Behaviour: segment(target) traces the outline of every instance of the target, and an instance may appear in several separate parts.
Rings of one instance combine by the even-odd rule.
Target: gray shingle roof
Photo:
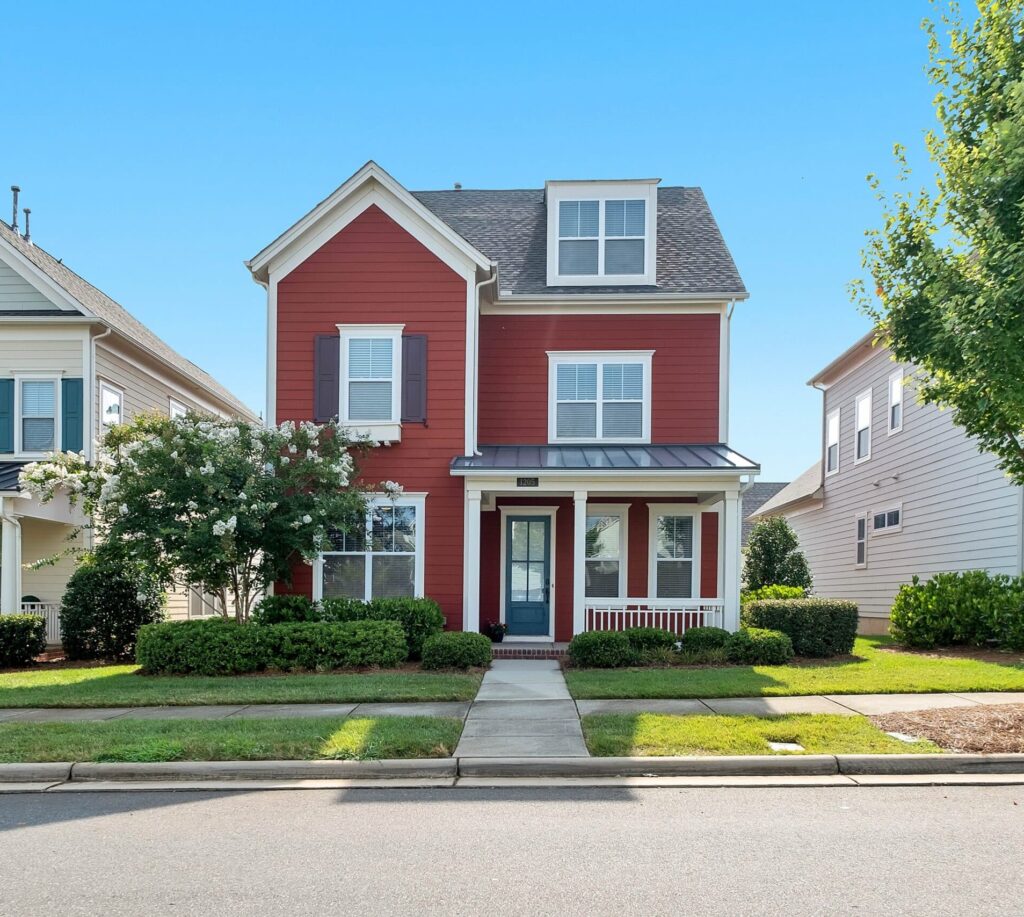
[[[783,512],[788,507],[806,499],[821,499],[823,488],[822,463],[820,459],[799,476],[762,504],[760,508],[754,511],[755,520]]]
[[[56,284],[101,320],[144,349],[153,353],[212,394],[243,416],[254,417],[254,412],[209,374],[173,349],[120,305],[34,243],[27,243],[5,223],[0,220],[0,238],[11,245]],[[37,312],[33,315],[49,314]]]
[[[642,471],[726,470],[731,471],[756,471],[760,466],[723,444],[601,445],[481,445],[479,456],[458,456],[452,462],[452,470],[456,472],[479,471],[540,471],[565,470]]]
[[[20,490],[19,481],[20,472],[26,463],[22,462],[0,462],[0,492],[8,492]]]
[[[660,187],[658,191],[657,286],[547,287],[546,282],[546,209],[543,189],[434,191],[411,192],[417,199],[485,255],[498,263],[500,292],[585,295],[599,293],[745,294],[745,287],[700,187]]]
[[[746,545],[750,532],[757,521],[748,518],[754,513],[767,501],[787,486],[787,482],[755,482],[742,493],[742,513],[743,517],[741,537],[742,544]]]

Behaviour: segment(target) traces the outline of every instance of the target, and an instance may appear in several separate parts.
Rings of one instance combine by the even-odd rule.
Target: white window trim
[[[99,415],[99,427],[101,434],[112,427],[118,425],[109,425],[104,422],[103,405],[103,394],[105,390],[117,396],[120,406],[119,416],[120,416],[119,424],[123,424],[125,421],[124,413],[125,409],[124,396],[124,391],[116,386],[100,378],[99,383],[99,401],[97,408]]]
[[[640,351],[548,351],[549,368],[548,377],[548,439],[550,443],[584,444],[589,443],[611,443],[644,444],[651,443],[652,370],[654,350]],[[600,435],[602,430],[603,378],[603,365],[618,363],[641,363],[643,367],[642,435],[636,438],[622,439],[606,438]],[[597,430],[599,435],[594,437],[557,437],[557,369],[560,364],[596,363],[599,368],[597,382]]]
[[[619,579],[617,595],[612,597],[586,597],[584,584],[584,595],[586,601],[610,598],[624,599],[628,597],[628,547],[629,541],[628,532],[630,504],[604,504],[587,502],[586,513],[587,517],[594,516],[617,516],[620,522],[619,537]],[[586,557],[584,548],[584,571],[587,562],[592,559]]]
[[[874,509],[868,515],[870,533],[872,537],[894,534],[901,532],[903,524],[903,517],[902,502],[898,503],[887,505],[882,508]],[[893,526],[885,526],[877,530],[874,525],[874,516],[883,513],[887,514],[893,511],[898,511],[900,515],[900,520],[898,524]]]
[[[855,569],[863,569],[867,567],[868,561],[868,537],[870,533],[870,516],[866,513],[857,513],[854,518],[855,545],[854,552],[854,563],[853,565]],[[857,538],[857,525],[862,519],[864,522],[864,536],[863,540],[864,550],[864,563],[858,563],[856,554],[857,546],[861,543],[861,539]]]
[[[823,465],[825,470],[824,473],[826,477],[835,475],[839,472],[841,461],[841,408],[836,408],[826,414],[825,425],[825,448]],[[829,428],[832,417],[836,417],[836,439],[834,444],[836,447],[836,465],[834,469],[829,470],[828,465],[828,452],[831,444],[829,438]]]
[[[548,182],[545,189],[548,239],[547,254],[547,286],[592,286],[609,285],[656,286],[657,220],[657,179],[620,182]],[[639,200],[645,200],[645,269],[642,274],[612,275],[603,274],[605,238],[605,203],[609,200]],[[562,201],[597,201],[599,206],[598,251],[598,273],[594,275],[562,275],[558,273],[559,235],[559,206]]]
[[[888,403],[887,420],[886,426],[888,435],[893,435],[902,431],[904,422],[905,410],[904,370],[901,368],[891,373],[888,379],[887,399]],[[900,401],[899,399],[900,411],[900,422],[898,426],[892,426],[892,410],[894,403],[892,396],[893,392],[893,382],[899,379]]]
[[[15,393],[14,416],[15,421],[14,440],[14,456],[39,458],[51,454],[46,452],[27,452],[23,450],[22,435],[23,419],[21,407],[22,381],[49,381],[55,384],[54,452],[62,452],[62,373],[47,372],[43,373],[22,372],[13,374]]]
[[[549,626],[548,633],[543,635],[515,635],[513,639],[517,642],[550,642],[554,640],[556,611],[556,557],[556,535],[557,531],[556,514],[559,506],[528,506],[502,505],[499,507],[500,522],[500,562],[499,619],[501,623],[506,623],[507,543],[507,516],[542,516],[550,519],[549,565],[550,569],[549,592]]]
[[[368,436],[375,442],[397,442],[401,440],[402,358],[402,340],[405,324],[337,324],[340,336],[339,397],[339,423],[358,435]],[[348,341],[362,338],[391,338],[393,343],[392,356],[392,397],[391,418],[382,421],[351,420],[348,415]]]
[[[425,504],[427,493],[405,493],[399,497],[393,498],[385,494],[373,493],[367,495],[369,510],[367,514],[367,524],[368,532],[371,525],[372,506],[412,506],[416,508],[416,542],[414,556],[414,596],[419,598],[424,596],[425,519]],[[326,551],[319,554],[313,564],[313,601],[320,601],[323,597],[323,569],[325,556],[349,554],[368,556],[374,552],[356,552]],[[367,564],[364,585],[364,600],[369,601],[371,597],[372,583],[372,573],[370,560]]]
[[[692,599],[701,597],[702,588],[701,575],[701,520],[702,510],[699,505],[689,504],[649,503],[648,564],[648,598],[653,601],[672,601],[667,599],[657,599],[657,551],[656,528],[657,518],[664,515],[679,516],[693,516],[693,538],[691,595],[685,598]]]
[[[871,457],[873,445],[872,439],[873,415],[873,402],[872,389],[869,388],[856,396],[854,403],[854,424],[853,443],[854,465],[868,461]],[[860,403],[867,398],[868,403],[868,447],[865,455],[858,457],[858,416]]]
[[[173,419],[177,416],[184,416],[188,410],[188,406],[172,397],[169,397],[168,404],[168,414],[171,419]],[[177,415],[175,411],[179,412]]]

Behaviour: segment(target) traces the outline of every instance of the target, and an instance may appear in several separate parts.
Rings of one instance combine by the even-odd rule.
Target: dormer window
[[[548,249],[548,285],[655,285],[655,274],[657,189],[655,180],[631,182],[548,182],[547,190],[549,242]]]

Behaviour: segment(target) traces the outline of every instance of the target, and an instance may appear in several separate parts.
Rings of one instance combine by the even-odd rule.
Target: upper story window
[[[549,441],[554,442],[650,442],[651,382],[652,351],[630,351],[626,352],[549,352]]]
[[[123,392],[104,382],[100,382],[100,417],[101,427],[104,432],[121,423],[123,419]]]
[[[855,403],[855,436],[854,447],[855,463],[867,460],[871,453],[871,432],[872,394],[870,389],[857,396]]]
[[[828,413],[826,420],[825,474],[828,475],[836,473],[839,468],[840,409]]]
[[[169,401],[169,417],[173,420],[185,417],[188,409],[185,405],[171,398]]]
[[[58,381],[54,379],[26,379],[20,379],[18,391],[19,397],[19,418],[18,429],[20,441],[16,448],[17,452],[32,454],[52,452],[57,448],[58,434]]]
[[[888,433],[892,434],[901,431],[903,426],[903,409],[904,375],[902,368],[890,374],[888,384],[889,398],[888,421]]]
[[[548,212],[548,285],[655,285],[657,188],[655,180],[630,182],[548,182],[546,191]]]
[[[338,325],[341,337],[340,356],[340,420],[343,425],[371,428],[382,425],[394,425],[395,431],[393,438],[397,439],[401,408],[402,325]]]

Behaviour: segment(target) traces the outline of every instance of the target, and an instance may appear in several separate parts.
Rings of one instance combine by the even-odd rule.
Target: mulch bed
[[[887,732],[899,732],[919,738],[928,739],[947,751],[966,753],[1024,753],[1024,704],[949,708],[890,714],[869,717],[873,724]]]
[[[877,647],[879,652],[883,652],[923,656],[939,659],[968,659],[999,664],[1019,664],[1024,663],[1024,653],[985,647],[957,646],[928,649],[918,649],[897,644]]]

